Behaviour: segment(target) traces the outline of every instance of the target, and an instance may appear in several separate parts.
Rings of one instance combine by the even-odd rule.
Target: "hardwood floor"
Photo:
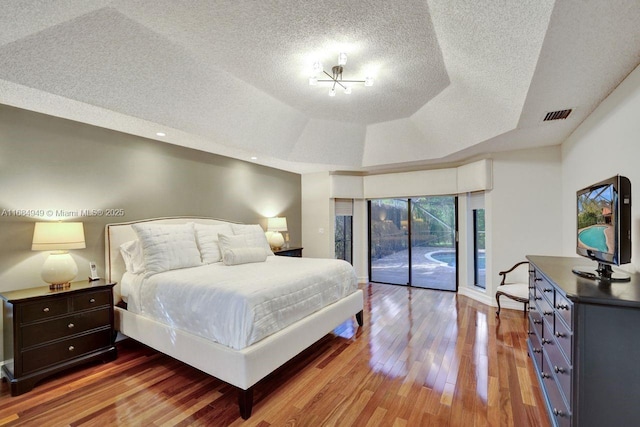
[[[454,293],[386,285],[370,284],[365,286],[365,326],[360,329],[350,320],[255,386],[253,416],[245,422],[238,416],[236,389],[177,361],[130,340],[118,343],[119,357],[112,363],[88,365],[42,382],[33,391],[18,397],[10,397],[8,385],[4,381],[0,390],[0,425],[37,425],[104,426],[108,425],[173,426],[201,425],[216,426],[399,426],[549,426],[526,347],[526,322],[520,311],[502,310],[500,319],[496,319],[494,309]]]

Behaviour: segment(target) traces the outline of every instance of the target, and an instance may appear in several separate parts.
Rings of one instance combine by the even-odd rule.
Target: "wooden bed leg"
[[[363,325],[363,310],[359,311],[361,312],[356,313],[356,319],[359,326],[362,327]]]
[[[239,389],[238,397],[238,401],[240,413],[241,417],[246,420],[250,417],[252,412],[253,398],[253,387],[250,387],[248,390]]]

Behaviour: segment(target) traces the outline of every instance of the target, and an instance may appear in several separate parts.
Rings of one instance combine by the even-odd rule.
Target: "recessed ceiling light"
[[[253,156],[249,159],[253,160],[257,160],[259,158],[255,156]]]
[[[162,137],[166,136],[166,133],[162,132],[157,132],[156,135],[160,137]]]

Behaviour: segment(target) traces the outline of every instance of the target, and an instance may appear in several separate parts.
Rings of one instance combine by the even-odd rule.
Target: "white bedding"
[[[147,277],[126,273],[122,280],[122,293],[127,296],[128,310],[236,349],[242,349],[333,303],[357,290],[357,281],[352,265],[340,260],[269,256],[265,262],[228,266],[218,263],[164,272]]]

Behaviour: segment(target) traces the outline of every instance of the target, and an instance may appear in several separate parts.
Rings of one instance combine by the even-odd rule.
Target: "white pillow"
[[[242,248],[228,249],[223,252],[223,263],[228,266],[250,263],[265,262],[267,257],[267,253],[263,247],[246,247]]]
[[[201,254],[202,262],[206,264],[215,263],[221,261],[222,257],[218,241],[218,234],[233,234],[230,224],[208,225],[195,223],[195,230],[197,243]]]
[[[146,273],[149,275],[171,270],[197,266],[202,264],[200,254],[196,242],[193,223],[183,224],[155,224],[141,223],[132,225],[142,245]]]
[[[120,245],[120,251],[124,261],[126,269],[129,272],[135,274],[143,273],[145,265],[144,264],[144,258],[142,246],[140,240],[131,240]]]
[[[246,235],[235,235],[219,234],[218,239],[219,247],[222,255],[224,256],[224,253],[229,250],[243,248],[251,247],[247,240]]]
[[[247,242],[247,246],[252,247],[262,247],[266,250],[268,255],[274,255],[266,238],[265,233],[261,226],[257,224],[253,224],[249,225],[245,224],[231,224],[231,226],[235,235],[242,235],[246,236]]]

